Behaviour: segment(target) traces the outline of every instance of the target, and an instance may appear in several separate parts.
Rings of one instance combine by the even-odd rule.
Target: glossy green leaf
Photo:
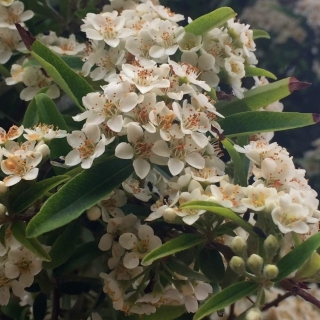
[[[62,56],[61,59],[72,69],[78,70],[82,70],[82,67],[84,63],[80,57],[72,56]],[[62,0],[64,1],[66,0]]]
[[[283,98],[289,95],[296,90],[300,90],[309,86],[307,83],[301,82],[294,78],[286,78],[266,85],[260,86],[250,90],[246,91],[243,99],[234,98],[230,101],[219,101],[215,106],[218,112],[225,116],[228,116],[236,113],[248,111],[254,111],[266,106]]]
[[[286,255],[279,260],[277,264],[279,271],[278,276],[274,279],[271,280],[275,282],[282,280],[296,270],[306,261],[310,258],[314,250],[317,250],[320,246],[320,232],[318,232],[299,245]]]
[[[47,297],[44,293],[40,292],[35,298],[33,304],[33,319],[36,320],[42,320],[45,318],[47,310]]]
[[[272,79],[277,80],[277,77],[272,73],[264,69],[255,67],[247,66],[245,68],[245,75],[246,77],[255,76],[264,76]]]
[[[270,39],[270,35],[266,31],[258,29],[254,29],[253,32],[253,38],[254,40],[260,38],[265,38]]]
[[[29,223],[27,229],[27,233],[28,237],[34,237],[58,228],[78,218],[84,211],[92,206],[117,187],[133,172],[132,160],[124,160],[113,157],[107,161],[98,164],[84,171],[67,182],[57,193],[52,196],[45,202],[40,211]]]
[[[177,259],[172,256],[170,256],[167,261],[166,264],[175,272],[189,279],[193,279],[201,281],[208,281],[209,277],[208,279],[205,275],[195,271],[189,267],[184,263],[181,261]]]
[[[223,129],[223,135],[230,137],[235,137],[265,132],[280,131],[303,127],[315,124],[320,121],[320,115],[316,114],[308,113],[286,112],[253,111],[251,112],[243,112],[235,114],[219,120],[219,123]]]
[[[159,247],[155,249],[146,255],[142,261],[145,264],[150,264],[154,261],[173,254],[177,252],[182,251],[195,246],[199,244],[204,242],[205,240],[202,236],[195,234],[183,234],[178,237],[174,239],[170,240]]]
[[[243,282],[236,283],[230,286],[214,295],[205,302],[198,310],[194,316],[193,320],[198,320],[202,319],[212,313],[222,309],[241,299],[254,293],[258,288],[259,284],[254,282],[245,281]]]
[[[11,231],[15,239],[17,240],[25,247],[37,256],[45,261],[50,261],[51,259],[49,255],[46,250],[42,247],[41,243],[36,239],[30,239],[26,238],[26,227],[24,222],[20,221],[14,221],[10,228]]]
[[[45,45],[38,40],[37,40],[27,31],[18,25],[17,28],[23,41],[30,52],[31,56],[37,60],[47,73],[48,75],[52,77],[57,84],[67,93],[79,108],[83,110],[82,103],[82,97],[93,91],[92,87],[88,84],[86,80],[74,71],[59,57],[55,54]]]
[[[199,257],[199,263],[200,269],[205,276],[212,282],[219,282],[224,278],[225,272],[224,264],[221,255],[217,250],[204,247],[200,252]]]
[[[90,263],[104,253],[98,247],[98,241],[90,241],[92,242],[85,243],[77,246],[75,250],[69,259],[65,263],[58,267],[53,270],[54,276],[62,276],[67,274],[73,271],[73,270],[80,269],[84,266]]]
[[[63,176],[56,176],[36,183],[24,192],[23,192],[18,196],[13,204],[13,210],[15,213],[19,213],[31,206],[33,203],[44,195],[49,191],[55,187],[59,185],[70,178],[70,177],[65,175]]]
[[[25,128],[31,128],[39,123],[39,119],[36,101],[34,97],[29,103],[25,113],[24,116],[22,124],[24,127]]]
[[[240,153],[236,151],[233,145],[232,141],[227,138],[225,138],[220,140],[220,141],[224,147],[227,151],[231,159],[234,164],[234,184],[238,184],[242,186],[247,186],[247,176],[244,163]]]
[[[227,7],[222,7],[217,9],[210,13],[204,15],[196,19],[186,26],[185,27],[185,31],[188,32],[192,33],[196,35],[202,35],[212,29],[220,26],[227,22],[230,19],[236,16],[236,14],[231,8]]]
[[[43,268],[48,269],[53,269],[61,265],[67,261],[70,257],[74,251],[78,242],[79,236],[80,238],[81,229],[78,223],[70,223],[56,240],[52,246],[49,252],[51,258],[50,262],[43,262]]]
[[[189,201],[191,202],[186,202],[179,206],[186,209],[202,210],[206,210],[210,212],[212,212],[223,217],[228,220],[232,221],[242,228],[250,234],[256,236],[256,234],[253,230],[253,229],[252,225],[247,222],[231,210],[221,206],[218,204],[208,201]]]

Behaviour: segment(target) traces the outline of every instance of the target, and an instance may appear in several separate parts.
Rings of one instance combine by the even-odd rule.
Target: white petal
[[[176,158],[170,158],[168,162],[168,166],[171,173],[174,176],[178,175],[183,169],[184,167],[184,162]]]
[[[187,154],[186,157],[186,162],[190,165],[198,169],[203,169],[205,165],[205,161],[203,157],[198,153],[192,152],[194,153]]]
[[[120,132],[122,128],[123,124],[123,119],[122,115],[118,115],[113,117],[107,121],[107,124],[112,131],[116,132]]]
[[[123,233],[119,238],[119,242],[122,247],[128,250],[132,249],[135,245],[137,241],[137,237],[132,233]]]
[[[132,159],[134,155],[134,151],[132,147],[129,143],[121,142],[115,149],[115,156],[122,159]]]
[[[133,161],[133,166],[137,175],[142,179],[143,179],[146,177],[150,170],[150,166],[149,162],[144,159],[140,158],[138,158]]]
[[[139,259],[136,254],[137,253],[131,252],[130,253],[126,253],[123,259],[123,263],[126,268],[131,269],[136,268],[139,264]]]

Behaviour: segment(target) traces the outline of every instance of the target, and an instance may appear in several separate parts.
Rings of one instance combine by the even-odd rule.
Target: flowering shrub
[[[29,101],[22,122],[0,131],[2,180],[0,186],[1,312],[12,318],[19,312],[19,319],[57,319],[158,318],[175,319],[186,313],[194,313],[194,320],[216,313],[223,314],[225,308],[250,295],[253,301],[241,311],[246,319],[260,319],[263,311],[277,305],[282,298],[272,298],[277,290],[296,294],[319,307],[320,302],[308,292],[304,281],[315,282],[319,279],[320,257],[316,250],[320,247],[318,199],[305,177],[305,170],[296,168],[287,150],[271,140],[275,132],[319,123],[319,115],[282,112],[284,106],[278,100],[310,85],[290,77],[270,83],[267,78],[276,79],[274,74],[257,66],[255,39],[269,36],[265,31],[255,30],[235,20],[236,13],[230,8],[222,7],[181,27],[178,23],[185,18],[152,1],[113,0],[98,13],[94,7],[78,9],[83,16],[80,29],[87,40],[82,43],[73,33],[64,39],[51,30],[34,36],[23,23],[34,15],[18,1],[1,2],[2,26],[0,59],[10,67],[10,73],[2,66],[6,84],[15,86],[22,100]],[[245,86],[244,77],[253,80]]]

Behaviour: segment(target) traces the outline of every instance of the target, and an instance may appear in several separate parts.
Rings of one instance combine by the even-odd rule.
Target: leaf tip
[[[15,24],[15,25],[20,36],[26,47],[29,51],[31,51],[31,47],[34,42],[36,39],[30,32],[23,28],[20,24],[16,23]]]
[[[301,90],[309,87],[313,84],[305,82],[301,82],[297,79],[293,77],[291,77],[289,81],[289,89],[290,93],[291,93],[296,90]]]
[[[320,114],[312,113],[313,122],[315,123],[319,123],[320,121]]]

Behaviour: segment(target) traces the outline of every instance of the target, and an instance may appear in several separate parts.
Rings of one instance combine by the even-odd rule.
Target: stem
[[[260,309],[260,305],[264,290],[264,286],[265,285],[261,284],[258,290],[256,301],[255,300],[254,307],[255,307]]]
[[[291,292],[286,292],[285,294],[281,295],[279,293],[278,297],[269,303],[265,304],[261,310],[261,311],[265,311],[272,307],[277,307],[280,302],[293,295],[292,294]]]

